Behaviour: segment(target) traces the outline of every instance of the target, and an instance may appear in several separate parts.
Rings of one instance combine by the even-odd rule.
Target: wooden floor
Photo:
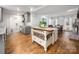
[[[11,34],[11,35],[7,37],[7,39],[5,43],[5,52],[6,54],[11,53],[16,54],[72,54],[70,53],[76,54],[77,53],[78,55],[79,51],[79,41],[74,40],[70,40],[69,37],[69,32],[64,32],[55,43],[54,45],[50,45],[48,48],[48,51],[45,53],[43,47],[34,42],[32,42],[31,37],[31,35],[26,35],[21,33],[17,33]]]

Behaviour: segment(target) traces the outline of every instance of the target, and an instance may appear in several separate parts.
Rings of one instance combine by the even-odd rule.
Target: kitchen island
[[[32,27],[31,31],[32,37],[32,43],[34,41],[38,43],[39,44],[44,47],[45,53],[47,51],[47,47],[51,44],[55,44],[54,43],[56,40],[57,42],[58,32],[57,28],[44,28],[36,27]]]

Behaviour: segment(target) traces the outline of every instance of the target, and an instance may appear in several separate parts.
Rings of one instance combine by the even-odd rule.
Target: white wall
[[[23,21],[23,17],[18,15],[12,15],[14,16],[10,17],[10,28],[11,30],[12,28],[13,32],[18,32],[23,28],[20,28],[21,25],[22,27],[24,23],[21,21]]]
[[[10,34],[11,33],[11,27],[13,27],[13,26],[11,26],[11,23],[13,23],[15,19],[14,18],[12,19],[12,17],[17,16],[17,13],[6,10],[9,10],[3,9],[3,21],[4,21],[6,27],[7,27],[7,34]],[[19,16],[18,18],[20,18]],[[11,19],[12,19],[12,20]],[[15,23],[14,24],[15,24]]]
[[[58,25],[57,24],[63,25],[63,30],[66,30],[68,26],[69,30],[73,30],[72,26],[75,21],[76,17],[76,14],[70,14],[68,15],[57,16],[50,18],[52,17],[47,16],[48,18],[47,23],[48,21],[49,26],[50,24],[54,25]],[[33,26],[37,26],[38,25],[40,20],[41,20],[41,16],[43,15],[33,15],[33,19],[32,24]],[[69,18],[69,26],[66,25],[66,23]]]
[[[51,19],[50,21],[51,18],[46,15],[39,15],[33,14],[32,17],[32,26],[39,26],[39,22],[42,18],[44,16],[46,17],[47,27],[50,22],[51,24]]]
[[[66,15],[55,17],[51,20],[55,20],[57,19],[57,24],[63,25],[63,30],[69,30],[67,29],[72,30],[73,30],[73,26],[72,28],[74,21],[75,23],[76,15],[77,14],[69,14],[71,15]],[[69,24],[70,25],[67,25],[67,21]],[[51,22],[54,23],[53,21]]]
[[[32,15],[32,24],[30,25],[34,26],[38,26],[38,24],[41,18],[40,17],[40,16],[33,14]]]
[[[7,32],[10,33],[10,17],[14,15],[10,13],[12,12],[10,12],[5,9],[3,9],[3,20],[5,24],[5,25],[7,28]]]

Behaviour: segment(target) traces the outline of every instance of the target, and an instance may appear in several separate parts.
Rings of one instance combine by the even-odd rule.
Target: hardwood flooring
[[[6,41],[5,42],[5,53],[7,54],[11,53],[10,54],[78,54],[79,52],[79,41],[71,40],[69,38],[69,32],[65,32],[58,38],[57,43],[56,41],[54,45],[50,45],[48,48],[47,52],[45,53],[45,52],[42,46],[41,46],[35,42],[32,42],[31,37],[31,35],[27,35],[20,33],[14,33],[7,37]]]

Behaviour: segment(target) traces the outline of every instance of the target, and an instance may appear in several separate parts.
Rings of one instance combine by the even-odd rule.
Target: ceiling
[[[30,8],[36,9],[42,6],[43,5],[0,5],[0,7],[1,7],[10,12],[21,13],[26,13],[24,12],[30,11]]]
[[[40,15],[44,14],[42,15],[51,15],[64,14],[73,13],[77,12],[77,11],[79,7],[78,5],[51,5],[47,6],[36,11],[35,13]],[[70,10],[70,11],[69,12],[69,10]]]
[[[1,5],[0,7],[4,8],[9,11],[21,13],[26,13],[24,12],[30,11],[31,8],[35,14],[44,15],[48,15],[51,14],[49,15],[53,14],[51,15],[60,14],[69,13],[68,11],[67,13],[68,10],[75,9],[79,7],[78,5]],[[75,10],[71,12],[71,13],[76,11],[78,10]]]

